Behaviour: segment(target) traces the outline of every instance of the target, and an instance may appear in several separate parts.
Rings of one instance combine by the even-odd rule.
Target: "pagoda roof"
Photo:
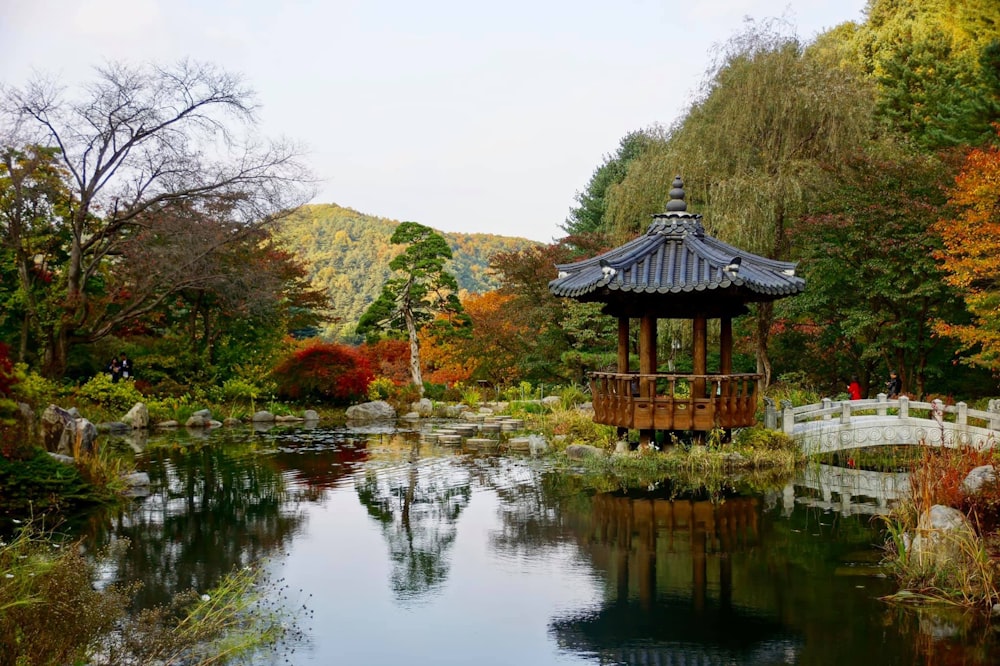
[[[676,210],[676,204],[683,204],[683,192],[677,179],[667,213],[653,215],[653,222],[644,234],[621,246],[595,257],[574,263],[556,265],[560,275],[549,283],[549,290],[556,296],[591,302],[605,302],[608,313],[638,316],[646,311],[648,305],[657,304],[661,315],[687,319],[692,313],[739,314],[745,311],[745,303],[775,300],[803,292],[806,281],[795,274],[796,263],[772,260],[737,248],[706,234],[699,215]]]

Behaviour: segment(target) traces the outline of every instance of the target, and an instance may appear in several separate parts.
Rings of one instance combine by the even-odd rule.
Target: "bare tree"
[[[178,272],[166,270],[156,287],[140,290],[126,307],[96,308],[90,285],[134,235],[156,226],[176,208],[199,212],[207,219],[224,214],[223,222],[247,229],[269,224],[309,199],[304,185],[310,181],[295,149],[287,144],[261,141],[255,134],[254,95],[239,78],[209,65],[184,61],[168,68],[153,65],[137,68],[112,63],[96,70],[95,80],[84,88],[80,98],[68,99],[64,90],[47,81],[36,80],[22,89],[4,90],[6,120],[17,127],[21,145],[39,144],[57,148],[72,192],[65,224],[70,226],[68,257],[61,276],[62,316],[43,333],[46,375],[62,374],[70,344],[98,340],[128,320],[148,312],[172,292],[191,285],[176,283]],[[211,242],[225,244],[240,234],[213,236]],[[209,251],[212,247],[191,247],[192,254]]]

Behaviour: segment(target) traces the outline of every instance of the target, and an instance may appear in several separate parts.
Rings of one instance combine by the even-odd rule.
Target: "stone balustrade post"
[[[944,411],[944,403],[939,399],[932,401],[932,407],[931,414],[932,418],[940,424],[943,423]]]
[[[968,424],[968,407],[967,403],[961,402],[956,403],[957,411],[956,423],[963,426]]]
[[[878,404],[876,409],[878,416],[887,416],[887,394],[883,393],[879,393],[877,396]]]
[[[902,419],[908,418],[909,414],[909,400],[907,396],[901,396],[899,399],[899,418]]]
[[[764,400],[765,404],[764,425],[765,428],[771,430],[777,430],[777,413],[775,403],[773,399],[769,397],[765,397]]]
[[[851,413],[851,406],[849,402],[845,401],[846,402],[841,403],[841,408],[840,423],[845,425],[850,423]]]
[[[822,410],[829,410],[832,406],[832,400],[829,398],[822,398]],[[823,419],[826,420],[830,420],[832,415],[828,414],[824,414]]]
[[[794,431],[794,413],[791,401],[789,400],[782,400],[781,403],[783,414],[783,431],[787,434],[792,435]]]
[[[989,428],[992,430],[1000,430],[1000,400],[993,399],[988,401],[988,407],[987,411],[990,413]]]

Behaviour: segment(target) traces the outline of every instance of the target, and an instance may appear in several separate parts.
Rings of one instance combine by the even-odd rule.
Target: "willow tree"
[[[708,232],[748,251],[775,259],[789,259],[786,229],[791,220],[806,209],[811,192],[830,183],[824,167],[864,148],[871,135],[873,123],[873,91],[857,70],[832,62],[827,48],[812,51],[774,23],[752,24],[722,48],[697,101],[672,129],[668,141],[659,149],[653,148],[634,160],[624,181],[609,190],[608,222],[621,238],[634,236],[654,213],[661,211],[674,174],[682,173],[689,196],[689,208],[704,214]],[[758,370],[768,384],[772,372],[766,346],[774,317],[773,303],[757,305],[755,335]]]
[[[357,334],[371,336],[378,332],[405,332],[410,342],[410,371],[413,384],[423,393],[423,383],[421,374],[419,332],[420,328],[440,317],[444,328],[461,328],[469,321],[458,298],[458,286],[455,277],[444,269],[445,262],[452,258],[452,251],[443,237],[429,228],[415,222],[402,222],[395,230],[390,240],[394,244],[406,245],[405,249],[390,262],[389,267],[394,273],[385,284],[379,296],[362,315],[357,326]]]

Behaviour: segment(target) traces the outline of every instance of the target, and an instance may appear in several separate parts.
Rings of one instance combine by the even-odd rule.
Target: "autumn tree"
[[[945,280],[958,290],[973,318],[972,323],[956,323],[940,319],[935,326],[937,331],[958,341],[963,349],[976,350],[964,360],[969,363],[996,371],[1000,370],[1000,319],[996,316],[1000,303],[1000,151],[996,146],[972,150],[967,156],[948,199],[954,214],[938,221],[934,228],[943,240],[943,246],[935,254],[946,274]]]
[[[887,144],[880,151],[846,160],[836,171],[837,186],[813,206],[813,211],[792,226],[791,236],[808,289],[786,305],[796,320],[812,328],[816,352],[821,352],[822,360],[809,360],[811,368],[824,367],[833,374],[817,385],[838,386],[854,373],[862,378],[884,377],[890,369],[898,369],[906,390],[924,396],[930,380],[942,378],[953,347],[932,333],[933,320],[955,321],[963,316],[961,304],[931,255],[941,242],[930,226],[945,203],[944,188],[952,173],[947,161]]]
[[[80,96],[69,99],[59,87],[39,79],[24,87],[5,89],[0,125],[15,126],[18,133],[7,138],[7,149],[36,145],[54,148],[70,193],[65,216],[54,221],[66,232],[66,259],[59,273],[60,316],[41,331],[45,374],[58,377],[65,370],[68,350],[75,343],[95,341],[156,308],[175,291],[167,281],[156,289],[128,290],[128,298],[116,308],[94,307],[95,301],[109,296],[101,290],[108,265],[132,236],[155,226],[179,206],[207,217],[224,215],[226,222],[241,230],[267,225],[305,200],[305,173],[297,162],[295,150],[285,144],[263,142],[253,133],[255,108],[252,93],[238,78],[208,65],[183,62],[171,67],[149,66],[138,68],[113,63],[97,70],[95,78]],[[190,248],[193,259],[212,248]],[[238,238],[238,234],[217,239],[223,245]],[[43,321],[37,314],[29,314],[33,321]]]
[[[53,271],[64,260],[67,241],[65,217],[68,212],[70,196],[64,182],[65,172],[59,167],[58,150],[30,144],[22,149],[7,147],[0,152],[0,277],[0,302],[3,306],[0,316],[0,329],[8,325],[18,339],[16,360],[26,363],[33,332],[45,326],[58,313],[58,305],[52,294]]]
[[[423,387],[421,372],[419,331],[422,326],[438,319],[438,327],[455,329],[467,326],[467,318],[459,301],[457,283],[454,277],[444,269],[445,262],[452,257],[451,249],[442,236],[431,229],[415,222],[402,222],[391,236],[391,243],[405,246],[405,250],[389,263],[394,275],[385,284],[379,296],[368,308],[359,321],[357,329],[359,334],[374,337],[380,332],[405,333],[410,343],[410,371],[412,383],[423,393]]]

